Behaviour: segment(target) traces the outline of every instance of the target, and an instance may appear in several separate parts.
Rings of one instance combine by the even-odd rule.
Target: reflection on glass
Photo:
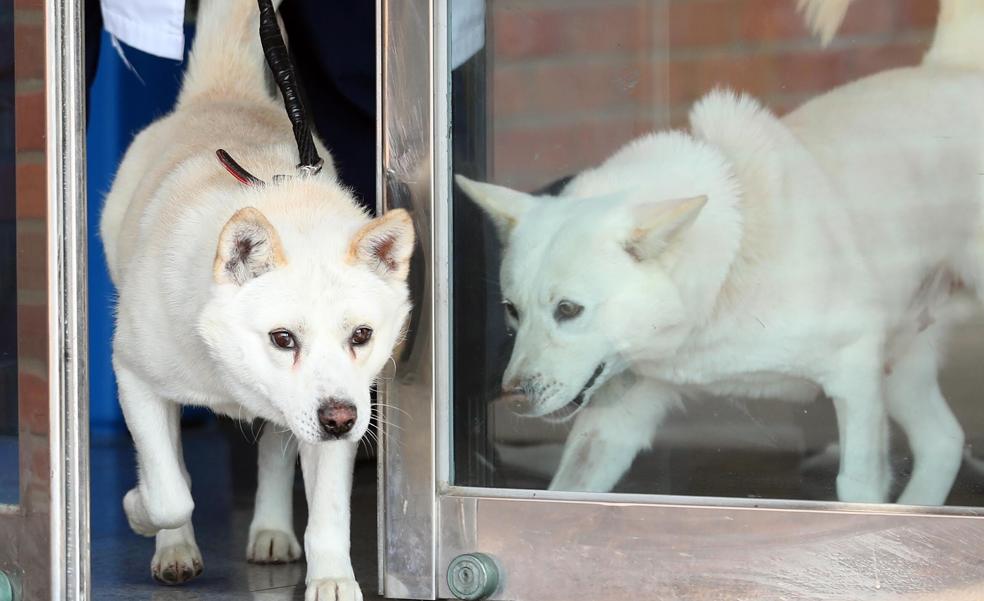
[[[17,388],[17,355],[16,322],[17,318],[16,245],[14,74],[13,6],[11,0],[0,0],[0,504],[16,503],[18,499]]]
[[[978,410],[984,317],[979,308],[984,251],[982,166],[984,162],[984,37],[961,34],[984,22],[984,5],[966,0],[945,0],[937,36],[935,13],[906,2],[858,3],[845,16],[807,1],[804,12],[814,37],[792,3],[705,3],[647,0],[594,4],[533,0],[489,3],[491,41],[485,68],[490,105],[472,88],[453,88],[454,102],[485,106],[482,135],[491,155],[480,167],[455,165],[453,271],[455,348],[454,481],[464,485],[917,504],[979,505],[984,475],[972,451],[984,431],[984,412]],[[486,229],[462,237],[460,216],[478,206]],[[497,244],[501,266],[483,271],[472,253]],[[504,316],[493,322],[476,309],[499,302]],[[462,330],[477,333],[481,346],[459,344]],[[454,139],[453,154],[477,143],[467,135]],[[463,391],[456,381],[461,376],[485,384]],[[459,295],[478,295],[484,303],[459,303]]]

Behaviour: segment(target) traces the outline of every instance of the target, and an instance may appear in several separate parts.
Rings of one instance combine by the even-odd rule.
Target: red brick
[[[665,2],[658,0],[647,1],[618,7],[595,6],[581,11],[577,19],[567,25],[568,46],[580,52],[594,54],[643,52],[667,47],[669,34],[666,25],[669,18],[669,12]]]
[[[695,100],[715,88],[724,87],[763,98],[773,89],[774,70],[770,57],[762,55],[748,55],[744,56],[725,55],[685,62],[691,70],[691,79],[690,97]]]
[[[40,446],[33,449],[31,453],[31,471],[35,476],[34,482],[29,485],[30,492],[29,494],[38,507],[42,506],[38,501],[46,495],[48,487],[44,486],[39,475],[50,474],[50,456],[48,450]],[[43,436],[47,436],[48,432],[47,417],[47,413],[44,416],[38,416],[43,418],[44,425],[42,429],[36,430],[32,430],[33,433]]]
[[[41,434],[47,433],[48,428],[48,412],[49,392],[47,382],[36,375],[20,371],[18,379],[19,411],[26,416],[29,431]]]
[[[44,165],[38,164],[19,164],[16,169],[16,197],[17,215],[19,219],[43,219],[46,213],[45,180],[44,176],[45,170]]]
[[[810,35],[801,17],[795,9],[795,3],[791,0],[735,0],[736,7],[740,7],[740,14],[736,15],[740,25],[740,36],[743,41],[750,42],[775,41],[806,38]]]
[[[574,55],[625,53],[665,46],[666,16],[667,10],[663,1],[650,0],[646,2],[620,6],[569,6],[558,3],[557,8],[518,10],[511,2],[501,6],[492,2],[492,34],[495,57],[499,61]]]
[[[895,29],[897,0],[865,0],[852,3],[836,36],[842,38],[854,35],[891,34]]]
[[[46,246],[46,234],[41,221],[19,219],[17,230],[17,251],[18,255],[17,270],[17,284],[19,292],[23,292],[37,296],[45,293],[47,285]],[[31,227],[26,227],[22,224],[30,224]]]
[[[45,147],[45,104],[44,91],[37,91],[21,93],[16,96],[16,150],[21,151],[43,151]]]
[[[679,61],[672,61],[668,66],[668,74],[666,80],[663,82],[664,92],[663,98],[671,105],[683,103],[689,103],[693,100],[692,96],[693,82],[692,74],[693,70],[687,62]]]
[[[899,31],[920,30],[931,30],[935,27],[939,9],[939,0],[897,0],[897,19]]]
[[[785,53],[776,57],[773,63],[775,67],[775,93],[790,94],[809,92],[818,93],[828,91],[843,82],[850,76],[852,51],[806,51]]]
[[[14,5],[15,9],[23,10],[34,9],[38,10],[39,12],[43,9],[44,5],[44,0],[14,0]],[[88,1],[96,1],[94,0],[85,0]]]
[[[654,95],[656,82],[665,78],[665,68],[658,62],[647,60],[641,62],[627,60],[615,62],[582,62],[560,65],[548,64],[518,65],[497,70],[493,87],[493,99],[496,119],[505,119],[520,116],[550,115],[554,118],[565,113],[638,106],[649,107],[656,103]]]
[[[918,64],[925,50],[924,46],[920,44],[898,43],[887,45],[880,45],[876,47],[852,50],[852,79],[875,73],[888,69]]]
[[[19,358],[33,359],[39,361],[47,362],[48,350],[48,334],[47,307],[43,305],[31,305],[19,304],[17,309],[18,345]]]
[[[38,23],[26,23],[16,22],[15,27],[15,76],[18,80],[43,77],[45,72],[44,51],[44,33],[42,25]]]
[[[494,149],[496,171],[500,176],[495,179],[505,184],[527,189],[538,187],[560,177],[574,173],[596,164],[641,133],[652,129],[654,123],[643,118],[589,121],[580,126],[562,125],[496,131]]]
[[[683,48],[728,46],[736,39],[736,32],[733,15],[734,0],[705,0],[707,1],[689,2],[671,1],[669,13],[669,35],[670,47],[674,50]]]
[[[535,56],[543,56],[561,53],[563,48],[562,33],[558,25],[557,13],[550,11],[527,11],[495,10],[492,28],[496,61]]]

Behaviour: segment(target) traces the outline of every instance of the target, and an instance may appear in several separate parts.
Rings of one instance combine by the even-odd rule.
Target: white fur
[[[198,35],[177,109],[139,134],[126,154],[103,212],[101,229],[110,270],[119,292],[113,359],[123,411],[138,452],[139,483],[123,501],[134,531],[157,538],[154,575],[202,564],[189,521],[194,507],[180,446],[179,404],[201,405],[237,419],[263,418],[267,422],[259,446],[259,486],[246,557],[259,562],[299,560],[301,549],[292,529],[291,494],[294,469],[299,447],[311,514],[304,541],[308,557],[308,595],[325,599],[361,599],[349,559],[348,504],[355,447],[368,425],[371,413],[369,390],[398,340],[410,308],[405,280],[414,232],[407,213],[397,210],[372,221],[338,182],[327,152],[318,144],[327,164],[319,176],[252,187],[242,186],[216,161],[215,150],[225,147],[243,166],[268,183],[274,174],[294,174],[298,156],[284,108],[266,93],[255,3],[244,0],[211,0],[203,3]],[[353,402],[358,412],[354,428],[339,440],[324,442],[316,411],[329,397]],[[300,343],[296,353],[274,347],[268,333],[280,327],[293,331]],[[364,325],[374,329],[368,345],[350,345],[353,329]]]
[[[936,385],[939,348],[960,312],[962,291],[984,292],[981,213],[984,164],[984,85],[979,38],[959,38],[954,19],[941,18],[937,41],[963,39],[964,45],[933,46],[923,66],[884,72],[828,92],[779,120],[753,100],[717,90],[696,104],[691,115],[691,131],[654,133],[632,142],[596,168],[579,174],[557,198],[540,198],[459,178],[462,188],[493,217],[506,243],[501,276],[503,295],[517,310],[515,347],[504,377],[504,386],[525,391],[532,414],[562,420],[577,415],[552,489],[608,490],[618,481],[638,451],[650,445],[662,417],[683,399],[696,395],[760,397],[807,403],[823,391],[835,401],[843,454],[836,492],[843,501],[886,501],[891,478],[887,458],[887,419],[893,418],[907,435],[915,456],[915,470],[899,502],[930,505],[944,502],[960,462],[963,434]],[[971,21],[984,18],[984,3],[943,0],[943,16],[958,10]],[[562,299],[584,306],[580,316],[562,322],[555,316]],[[707,203],[673,200],[704,197]],[[586,402],[572,405],[580,390]]]

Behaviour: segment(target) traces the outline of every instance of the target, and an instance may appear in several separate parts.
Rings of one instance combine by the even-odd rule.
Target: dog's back
[[[125,154],[104,207],[100,227],[110,273],[116,285],[120,287],[122,275],[154,200],[159,198],[167,177],[184,163],[186,168],[180,170],[183,188],[193,188],[223,174],[215,168],[214,153],[216,148],[226,148],[240,156],[249,155],[250,149],[284,145],[288,151],[293,143],[289,124],[283,115],[283,107],[267,91],[266,68],[258,34],[258,11],[255,2],[244,0],[204,0],[199,11],[198,29],[175,110],[138,134]],[[166,200],[166,206],[156,207],[157,211],[181,211],[182,203],[193,202],[195,198],[180,194]],[[276,166],[283,172],[294,167],[290,166]]]

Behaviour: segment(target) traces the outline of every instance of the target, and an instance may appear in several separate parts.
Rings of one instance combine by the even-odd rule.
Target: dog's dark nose
[[[502,390],[503,394],[508,395],[518,395],[523,394],[523,389],[522,389],[520,380],[515,378],[507,382],[503,382],[502,386]]]
[[[324,401],[318,410],[318,419],[325,434],[331,437],[337,438],[349,432],[354,426],[357,416],[357,409],[353,403],[349,401],[330,398],[325,403]]]

